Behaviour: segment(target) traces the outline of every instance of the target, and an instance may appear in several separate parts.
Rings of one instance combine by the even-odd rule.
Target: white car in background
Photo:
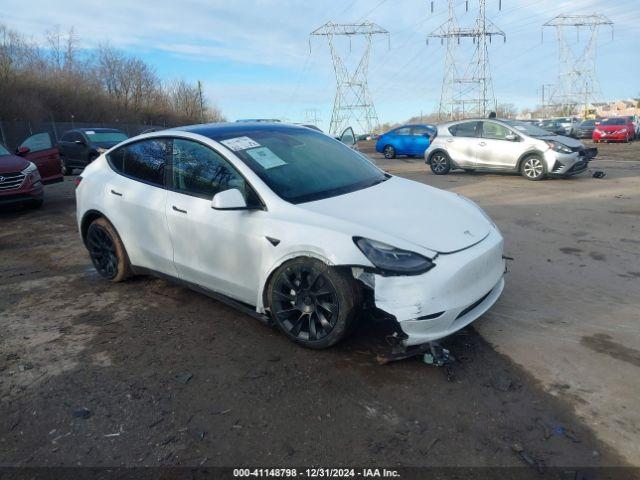
[[[307,128],[287,124],[237,123],[194,126],[146,134],[127,140],[96,159],[84,171],[76,189],[78,227],[96,270],[106,279],[116,282],[135,274],[153,274],[171,278],[279,326],[289,338],[309,348],[327,348],[347,336],[365,306],[379,309],[395,320],[397,337],[403,346],[419,345],[447,336],[475,320],[494,304],[504,288],[503,238],[494,223],[475,203],[459,195],[384,173],[358,153],[331,137]]]

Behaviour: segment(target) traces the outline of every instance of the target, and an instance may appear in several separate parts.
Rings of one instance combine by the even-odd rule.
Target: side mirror
[[[17,155],[22,156],[28,154],[30,151],[29,147],[21,146],[16,150]]]
[[[513,134],[509,134],[505,136],[505,139],[509,141],[518,141],[519,137],[517,135]]]
[[[214,195],[212,202],[212,208],[216,210],[244,210],[248,208],[244,197],[239,189],[234,188],[225,190]]]

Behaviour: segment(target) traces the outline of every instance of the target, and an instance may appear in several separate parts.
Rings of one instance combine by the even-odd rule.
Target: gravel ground
[[[598,259],[591,252],[607,254],[607,249],[561,245],[554,239],[551,253],[535,252],[537,262],[518,255],[504,295],[493,313],[444,342],[459,360],[450,371],[425,365],[417,358],[380,366],[375,357],[384,347],[385,324],[364,321],[351,339],[328,351],[309,351],[293,345],[275,330],[212,299],[162,280],[142,276],[120,284],[109,284],[97,276],[77,235],[72,181],[47,187],[45,206],[40,210],[0,211],[0,466],[221,466],[348,465],[521,467],[520,474],[537,476],[540,469],[553,466],[585,468],[635,463],[634,450],[621,448],[610,436],[606,406],[595,423],[586,413],[609,397],[576,389],[574,383],[590,375],[566,355],[564,374],[578,376],[555,385],[538,360],[550,352],[535,346],[541,335],[557,336],[557,330],[541,328],[534,331],[506,318],[531,318],[543,325],[546,318],[535,311],[568,311],[578,300],[542,294],[536,303],[523,306],[512,298],[522,295],[528,269],[537,284],[550,274],[565,281],[567,274],[598,283],[599,298],[580,308],[600,312],[609,287],[637,292],[640,266],[629,263],[637,254],[639,163],[618,166],[640,153],[640,143],[629,146],[601,146],[608,176],[599,181],[588,176],[566,181],[530,182],[516,176],[454,174],[437,178],[427,172],[421,160],[395,160],[382,166],[410,178],[467,194],[487,208],[505,234],[509,254],[532,242],[544,242],[544,233],[590,239],[578,218],[566,223],[556,209],[565,192],[589,191],[622,181],[621,194],[632,199],[620,204],[589,201],[570,192],[572,206],[583,201],[585,219],[622,209],[626,213],[607,217],[625,222],[629,232],[598,224],[598,234],[607,234],[631,253],[615,261],[627,265],[619,271],[578,266]],[[606,364],[627,377],[632,386],[616,404],[636,405],[638,352],[629,341],[637,332],[621,330],[606,338],[596,327],[582,348],[615,363]],[[534,223],[526,226],[529,201],[541,195],[546,188],[549,196]],[[632,441],[640,439],[636,424],[618,427]],[[628,308],[636,307],[640,296],[619,300]],[[557,351],[545,360],[555,364]]]

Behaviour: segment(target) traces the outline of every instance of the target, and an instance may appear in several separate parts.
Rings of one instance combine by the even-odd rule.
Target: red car
[[[36,208],[41,206],[43,202],[43,183],[38,169],[34,163],[15,155],[13,155],[0,143],[0,205],[23,203]]]
[[[615,141],[628,142],[635,138],[635,126],[629,117],[612,117],[603,119],[596,123],[596,125],[592,135],[592,139],[595,143]]]

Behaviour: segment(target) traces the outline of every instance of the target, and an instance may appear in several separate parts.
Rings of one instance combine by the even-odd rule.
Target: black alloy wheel
[[[118,264],[119,262],[116,250],[116,246],[110,234],[99,224],[92,223],[87,232],[86,242],[90,255],[92,261],[99,274],[105,278],[110,279],[114,279],[118,273]]]
[[[301,343],[316,342],[324,339],[333,332],[339,319],[340,307],[337,290],[327,276],[310,265],[295,264],[283,270],[276,278],[273,289],[272,311],[281,327],[292,337]]]

